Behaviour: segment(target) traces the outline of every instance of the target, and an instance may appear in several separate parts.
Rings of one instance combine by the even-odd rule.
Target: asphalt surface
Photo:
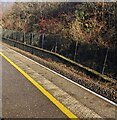
[[[9,63],[3,58],[2,59],[2,102],[2,114],[4,118],[67,118],[67,116],[62,113],[49,99],[45,96],[34,86],[20,73]]]

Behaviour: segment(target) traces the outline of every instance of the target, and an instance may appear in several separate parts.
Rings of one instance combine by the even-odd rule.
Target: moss
[[[113,79],[110,78],[105,75],[103,75],[100,73],[94,70],[82,65],[71,60],[63,56],[53,52],[51,52],[47,50],[40,48],[39,48],[29,45],[23,43],[13,40],[6,38],[8,39],[4,38],[4,39],[8,40],[7,39],[12,42],[21,44],[22,45],[30,47],[32,49],[33,48],[46,53],[52,55],[56,56],[57,57],[59,58],[57,59],[63,59],[63,60],[72,64],[79,68],[80,68],[84,71],[82,72],[86,72],[86,71],[90,73],[88,75],[92,76],[92,75],[102,79],[104,81],[115,83]]]

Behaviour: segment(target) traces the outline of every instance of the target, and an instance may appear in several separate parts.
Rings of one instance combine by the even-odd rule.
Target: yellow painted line
[[[67,116],[72,120],[77,120],[75,119],[79,120],[77,116],[75,115],[62,104],[55,98],[47,91],[37,82],[26,73],[19,67],[6,56],[1,52],[0,51],[0,55],[1,55],[13,66],[23,75],[36,87],[49,99],[51,99],[49,100],[53,102],[51,103],[53,103]]]

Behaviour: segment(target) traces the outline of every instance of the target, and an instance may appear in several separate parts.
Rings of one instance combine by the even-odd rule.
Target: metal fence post
[[[33,39],[33,31],[31,34],[31,44],[29,45],[32,45]]]
[[[103,66],[102,70],[102,74],[104,74],[104,72],[106,65],[108,55],[109,49],[109,48],[108,46],[106,53]]]
[[[17,34],[15,30],[15,39],[17,42]]]
[[[55,54],[57,51],[57,40],[56,42],[55,49]]]
[[[44,46],[44,32],[42,35],[42,49]]]
[[[78,42],[78,40],[76,43],[74,56],[74,60],[75,62],[77,52]]]
[[[25,43],[25,32],[23,32],[23,43]]]

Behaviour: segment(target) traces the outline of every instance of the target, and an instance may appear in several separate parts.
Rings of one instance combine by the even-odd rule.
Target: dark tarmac
[[[34,86],[19,72],[3,58],[2,59],[2,96],[2,112],[3,118],[49,118],[67,118],[67,116],[62,113],[49,99],[45,96]]]

